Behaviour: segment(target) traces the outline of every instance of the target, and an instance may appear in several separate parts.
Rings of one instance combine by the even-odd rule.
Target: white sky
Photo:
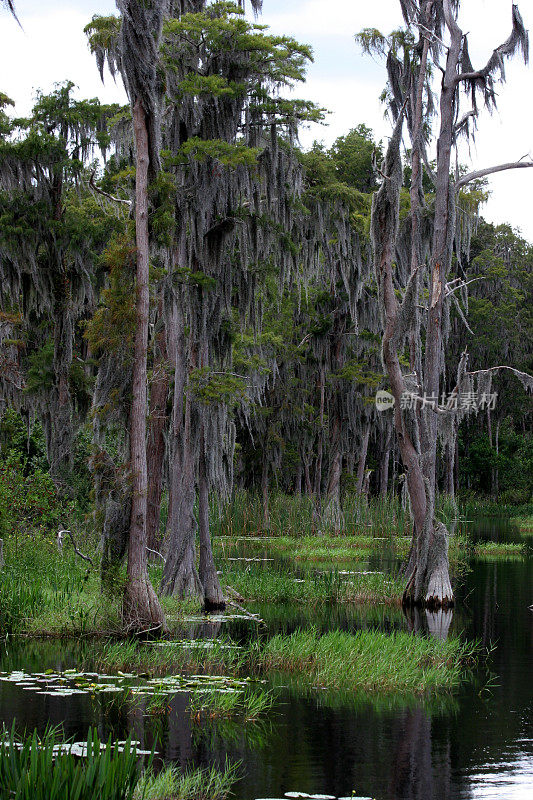
[[[319,138],[329,145],[335,138],[361,122],[374,129],[377,138],[386,138],[391,130],[378,99],[385,82],[385,65],[361,55],[353,40],[353,34],[365,27],[375,27],[387,33],[402,22],[398,0],[338,0],[326,3],[322,0],[264,0],[263,22],[270,25],[275,32],[290,34],[314,47],[315,63],[309,68],[307,85],[298,87],[297,96],[309,98],[330,110],[327,127],[315,126],[302,134],[302,144],[307,145]],[[19,114],[29,111],[36,88],[48,92],[56,81],[71,80],[79,86],[79,97],[99,97],[104,101],[125,101],[122,89],[109,78],[102,86],[93,60],[87,49],[83,28],[94,13],[114,13],[114,0],[17,0],[17,9],[23,31],[5,11],[0,11],[0,89],[15,100]],[[470,154],[472,168],[479,168],[503,161],[515,160],[533,150],[532,70],[517,59],[507,65],[507,85],[501,87],[498,111],[491,117],[485,115],[480,122],[476,146]],[[511,17],[511,0],[463,0],[461,23],[464,31],[470,32],[470,51],[474,66],[484,64],[493,48],[508,36]],[[528,199],[533,189],[533,169],[501,174],[491,178],[492,197],[483,211],[485,217],[495,222],[509,222],[533,242],[533,217]],[[522,0],[519,4],[527,27],[533,26],[532,0]]]

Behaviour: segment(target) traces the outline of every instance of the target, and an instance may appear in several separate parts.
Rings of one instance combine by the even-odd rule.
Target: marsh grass
[[[464,670],[475,661],[476,645],[453,638],[443,641],[436,638],[419,636],[400,631],[385,633],[374,630],[360,630],[353,634],[335,630],[321,635],[314,627],[287,635],[280,634],[268,639],[259,638],[238,649],[238,658],[229,663],[226,656],[237,648],[219,649],[218,663],[211,659],[210,668],[214,674],[253,675],[267,679],[277,674],[298,676],[300,686],[370,692],[421,692],[454,688],[459,685]],[[129,672],[175,675],[183,666],[181,653],[164,648],[157,648],[155,654],[150,646],[122,643],[106,648],[101,655],[101,665],[107,669],[123,669]],[[243,716],[261,713],[272,700],[254,686],[242,688],[245,698],[241,702],[237,692],[215,695],[216,687],[212,686],[213,693],[206,692],[192,700],[192,715],[204,712],[208,717],[210,704],[215,715],[239,711]]]
[[[271,693],[265,690],[247,688],[243,690],[236,689],[223,691],[214,688],[209,690],[190,694],[187,709],[195,723],[202,723],[205,719],[209,721],[232,718],[239,718],[246,722],[254,722],[271,709],[273,702],[273,697]]]
[[[78,800],[93,800],[98,797],[107,800],[131,800],[139,777],[140,767],[135,749],[130,739],[121,747],[112,744],[110,739],[103,748],[96,732],[89,731],[85,748],[85,756],[81,758],[65,749],[65,743],[59,743],[59,729],[48,728],[41,738],[34,732],[22,741],[17,739],[13,727],[9,733],[4,730],[3,741],[0,750],[0,797],[16,800],[64,800],[69,797]]]
[[[234,784],[240,777],[240,764],[230,764],[227,760],[224,769],[219,771],[215,766],[181,772],[174,767],[169,767],[157,774],[148,770],[141,778],[135,790],[132,800],[225,800],[229,795]]]
[[[179,672],[194,672],[210,674],[221,674],[227,671],[234,673],[241,669],[244,657],[241,650],[224,639],[212,639],[212,646],[208,649],[202,646],[203,640],[191,641],[191,647],[185,647],[180,643],[168,643],[163,646],[144,644],[133,641],[123,641],[106,643],[102,646],[95,647],[86,657],[86,665],[99,671],[112,670],[127,673],[134,673],[142,677],[162,677]]]
[[[244,569],[231,567],[223,570],[224,584],[228,584],[247,601],[282,603],[302,603],[316,605],[327,603],[382,603],[390,605],[400,604],[403,587],[401,580],[380,573],[352,575],[343,578],[338,570],[329,570],[323,574],[295,577],[294,573],[263,569],[253,565]]]
[[[480,542],[475,545],[473,551],[474,557],[479,560],[493,561],[498,560],[521,560],[527,557],[528,549],[525,543],[500,542],[488,541],[486,542]]]
[[[403,508],[399,500],[393,497],[381,498],[372,498],[367,502],[353,494],[346,494],[343,500],[343,511],[345,523],[340,532],[317,523],[313,500],[304,495],[298,496],[276,493],[271,496],[269,504],[269,523],[265,527],[261,501],[258,495],[244,491],[236,491],[228,504],[224,504],[214,498],[211,508],[212,532],[214,536],[258,536],[267,535],[280,536],[284,535],[296,537],[317,535],[319,526],[322,534],[337,534],[351,536],[367,533],[371,530],[376,535],[386,535],[394,532],[397,535],[409,535],[411,530],[411,522],[408,510]]]
[[[336,630],[322,635],[313,628],[305,630],[298,630],[289,636],[277,635],[255,650],[257,663],[262,670],[299,675],[300,681],[311,686],[372,692],[410,692],[415,693],[454,688],[459,685],[466,665],[471,664],[475,657],[476,646],[454,638],[443,640],[418,636],[403,632],[358,631],[354,634]]]

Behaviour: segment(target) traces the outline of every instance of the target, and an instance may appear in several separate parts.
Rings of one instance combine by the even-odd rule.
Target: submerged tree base
[[[162,635],[168,632],[164,613],[147,574],[141,578],[128,583],[125,591],[122,609],[122,618],[126,632],[137,635],[149,635],[154,636]]]
[[[404,595],[402,598],[402,607],[406,609],[412,608],[425,609],[432,611],[437,611],[441,610],[445,611],[453,608],[455,604],[455,600],[446,596],[442,598],[438,596],[431,596],[418,600],[408,595]]]

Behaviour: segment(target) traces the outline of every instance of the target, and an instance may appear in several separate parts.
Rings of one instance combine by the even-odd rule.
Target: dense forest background
[[[148,547],[169,554],[162,585],[170,592],[195,592],[194,539],[198,528],[204,576],[214,570],[208,542],[209,509],[241,490],[260,496],[267,529],[271,494],[308,495],[313,500],[316,531],[344,528],[343,498],[396,495],[408,504],[405,476],[393,431],[392,412],[376,408],[376,391],[390,389],[381,362],[382,322],[371,256],[371,197],[386,178],[380,168],[385,148],[363,121],[327,149],[318,143],[304,153],[297,144],[298,124],[322,119],[323,111],[303,100],[285,100],[279,89],[302,81],[311,52],[289,37],[271,36],[229,3],[199,4],[197,9],[160,24],[164,88],[155,72],[137,92],[146,107],[149,196],[147,227],[150,248],[147,383]],[[10,114],[11,99],[0,94],[0,389],[1,411],[0,536],[22,520],[49,530],[68,525],[71,515],[102,534],[103,573],[119,567],[126,553],[131,489],[129,457],[136,314],[135,150],[131,107],[105,106],[97,100],[78,100],[72,83],[62,83],[49,95],[38,94],[31,116],[20,119]],[[460,192],[445,327],[444,393],[453,392],[462,352],[468,350],[471,371],[504,364],[531,374],[533,249],[511,225],[491,225],[481,217],[489,186],[481,179]],[[437,481],[442,494],[487,497],[514,504],[530,501],[533,482],[532,407],[524,387],[506,371],[495,373],[489,402],[466,396],[457,436],[440,440]],[[121,72],[133,98],[134,76],[118,18],[94,18],[86,30],[99,67]],[[400,200],[399,272],[410,220],[410,159],[407,151]],[[423,179],[423,228],[431,231],[434,195],[428,166]],[[407,372],[411,361],[407,341],[401,361]],[[422,309],[429,289],[423,286],[417,302]]]

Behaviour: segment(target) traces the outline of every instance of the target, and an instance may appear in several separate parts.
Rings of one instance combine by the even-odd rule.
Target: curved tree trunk
[[[135,212],[137,259],[136,282],[136,322],[133,373],[133,395],[130,419],[130,446],[132,489],[132,498],[128,553],[127,581],[123,601],[123,620],[127,630],[135,632],[164,630],[166,626],[163,612],[148,576],[146,558],[147,486],[146,435],[148,319],[149,315],[149,247],[148,224],[148,175],[149,153],[146,115],[141,101],[138,97],[133,109],[133,118],[136,149],[136,205]]]
[[[381,460],[379,474],[379,489],[381,497],[386,497],[388,492],[389,474],[389,468],[391,441],[390,431],[388,431],[386,435],[386,440],[381,455]]]
[[[384,320],[383,357],[395,401],[394,422],[400,451],[405,469],[414,522],[413,540],[406,569],[407,585],[403,599],[405,604],[427,605],[431,607],[452,605],[453,597],[448,572],[446,531],[442,524],[434,521],[435,488],[424,473],[419,448],[418,416],[416,411],[410,413],[402,408],[401,400],[405,385],[398,354],[399,327],[403,310],[396,296],[393,279],[393,264],[399,216],[399,193],[402,180],[402,166],[400,154],[402,119],[400,115],[390,141],[385,160],[385,173],[387,177],[373,198],[371,223],[374,265]],[[407,287],[406,298],[410,295]]]

